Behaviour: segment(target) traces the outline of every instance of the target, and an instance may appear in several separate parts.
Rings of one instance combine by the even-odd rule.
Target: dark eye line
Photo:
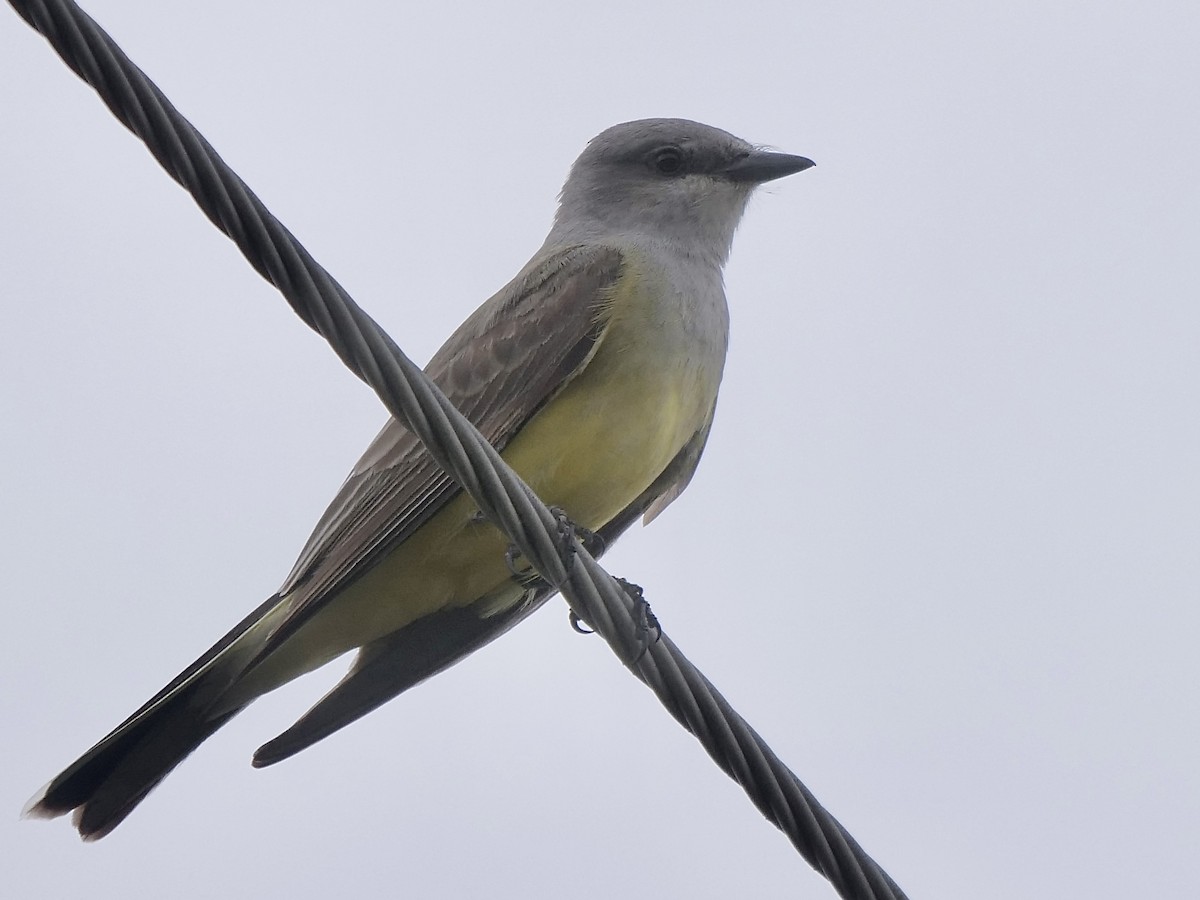
[[[684,168],[684,154],[680,148],[673,146],[657,149],[652,155],[651,162],[654,169],[662,175],[674,175],[680,173]]]

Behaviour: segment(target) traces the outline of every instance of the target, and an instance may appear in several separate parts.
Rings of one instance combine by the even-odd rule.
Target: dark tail
[[[192,705],[196,691],[185,690],[158,707],[121,726],[90,750],[49,784],[26,808],[25,815],[52,818],[76,810],[73,821],[84,840],[96,840],[106,835],[122,821],[158,783],[201,743],[236,714],[241,707],[212,717]]]
[[[246,704],[231,708],[218,702],[239,677],[253,650],[233,646],[279,602],[277,596],[268,599],[162,690],[46,786],[24,809],[25,816],[53,818],[75,810],[74,823],[85,841],[99,839],[116,827],[166,775],[213,733],[244,708]]]

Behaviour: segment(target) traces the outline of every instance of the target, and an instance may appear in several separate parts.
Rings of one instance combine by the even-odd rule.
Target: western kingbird
[[[549,236],[516,277],[465,320],[427,365],[425,372],[545,502],[561,508],[573,522],[610,540],[640,516],[647,523],[680,494],[693,475],[711,426],[727,345],[728,314],[721,275],[736,227],[755,185],[812,167],[807,158],[761,150],[726,132],[683,119],[649,119],[613,126],[592,140],[569,172]],[[25,809],[31,816],[54,817],[76,809],[74,823],[85,840],[101,838],[122,821],[156,784],[206,738],[256,698],[354,648],[359,652],[347,675],[292,727],[257,751],[253,765],[265,766],[292,755],[479,648],[524,618],[553,592],[508,564],[505,535],[486,520],[405,427],[392,418],[368,448],[319,522],[282,587],[131,716],[39,792]]]

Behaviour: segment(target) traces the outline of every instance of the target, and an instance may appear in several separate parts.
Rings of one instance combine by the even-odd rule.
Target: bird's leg
[[[653,632],[654,636],[652,642],[657,641],[661,633],[661,628],[657,619],[644,595],[642,587],[617,576],[617,580],[621,585],[627,595],[634,601],[636,608],[636,617],[640,628],[645,632]]]
[[[530,566],[526,565],[518,567],[518,560],[523,556],[516,544],[509,544],[505,552],[505,563],[514,580],[523,587],[529,590],[539,590],[547,585],[544,579]]]
[[[569,566],[574,553],[574,542],[577,538],[581,545],[594,557],[601,556],[607,547],[601,535],[573,522],[561,507],[551,506],[550,510],[558,525],[558,552],[565,565]],[[526,586],[541,582],[541,586],[546,586],[546,581],[535,574],[531,575],[530,567],[518,568],[517,561],[523,554],[515,544],[510,544],[505,551],[506,566],[515,579]]]
[[[558,524],[558,549],[565,566],[570,566],[575,554],[576,540],[593,556],[601,556],[607,547],[603,538],[599,533],[575,524],[562,508],[551,506],[550,510]],[[658,640],[661,630],[658,621],[644,597],[643,588],[622,578],[617,578],[618,583],[635,604],[635,620],[646,639],[642,642],[646,647]],[[536,591],[550,587],[549,583],[529,567],[518,568],[517,561],[522,555],[516,544],[510,544],[505,553],[505,563],[515,580],[527,589]],[[574,610],[569,610],[569,621],[572,629],[581,634],[595,633]]]
[[[598,532],[590,530],[566,520],[572,529],[572,536],[578,539],[585,550],[592,556],[597,559],[603,555],[607,549],[606,543],[602,535]]]

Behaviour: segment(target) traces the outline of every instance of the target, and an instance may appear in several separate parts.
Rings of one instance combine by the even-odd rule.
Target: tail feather
[[[27,806],[25,815],[36,817],[53,818],[74,810],[73,822],[84,840],[100,839],[116,827],[147,795],[154,787],[200,744],[244,707],[210,716],[190,705],[189,691],[155,709],[151,714],[112,733],[51,782]]]
[[[429,614],[409,625],[362,648],[353,666],[346,676],[294,725],[276,738],[259,748],[252,759],[255,767],[268,766],[291,756],[356,720],[414,685],[452,665],[505,632],[538,608],[553,592],[542,588],[499,614],[480,615],[479,608],[489,606],[488,597],[474,606],[442,610]]]
[[[243,673],[247,661],[253,653],[254,637],[248,633],[260,621],[269,626],[268,616],[280,598],[272,597],[239,623],[230,632],[115,729],[48,784],[25,806],[24,817],[54,818],[75,810],[73,821],[84,840],[98,840],[118,825],[145,798],[147,794],[200,744],[248,704],[249,700],[233,707],[218,704]]]

